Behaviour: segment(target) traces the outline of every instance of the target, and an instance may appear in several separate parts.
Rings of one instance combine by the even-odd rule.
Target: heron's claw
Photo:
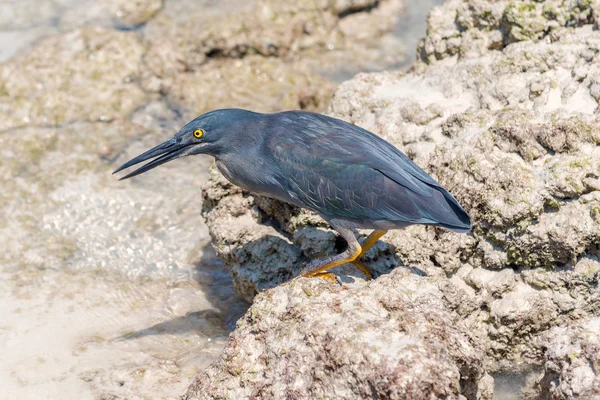
[[[321,278],[330,281],[334,283],[337,283],[341,285],[341,281],[340,281],[338,276],[332,273],[328,272],[323,272],[318,274],[307,276],[310,278]]]
[[[359,260],[356,260],[352,261],[352,265],[353,264],[361,271],[362,271],[366,278],[366,280],[372,280],[372,275],[369,268]]]

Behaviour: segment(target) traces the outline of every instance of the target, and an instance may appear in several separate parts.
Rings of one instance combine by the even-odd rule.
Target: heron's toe
[[[319,273],[308,277],[321,278],[330,281],[334,283],[337,283],[341,285],[341,281],[339,279],[335,274],[328,272],[322,272],[324,273]]]
[[[353,264],[361,271],[362,271],[368,281],[372,279],[372,275],[369,268],[359,260],[355,260],[351,262]]]

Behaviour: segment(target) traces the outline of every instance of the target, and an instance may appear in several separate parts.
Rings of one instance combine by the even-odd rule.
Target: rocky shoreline
[[[57,34],[39,40],[32,49],[0,65],[0,141],[1,153],[0,234],[7,250],[0,253],[4,291],[21,304],[10,316],[39,312],[38,304],[53,304],[60,315],[68,315],[80,300],[61,310],[60,296],[84,300],[96,307],[111,297],[85,298],[90,293],[114,293],[120,315],[145,314],[135,290],[160,300],[156,325],[72,336],[76,342],[62,345],[76,358],[114,345],[114,334],[122,339],[118,354],[128,354],[130,337],[153,349],[142,337],[172,333],[173,349],[140,350],[136,358],[105,365],[107,352],[84,368],[77,364],[53,380],[75,379],[97,398],[129,398],[151,393],[170,399],[168,387],[180,391],[199,373],[184,398],[288,398],[493,399],[497,373],[514,372],[528,375],[520,396],[526,399],[592,399],[600,397],[600,116],[600,58],[599,5],[598,1],[450,0],[430,12],[427,34],[417,48],[417,62],[409,72],[362,73],[338,86],[332,78],[339,72],[390,69],[404,61],[405,47],[391,32],[404,4],[399,0],[248,1],[223,0],[223,8],[205,6],[185,13],[181,0],[90,0],[56,17],[58,3],[49,0],[39,11],[40,19],[55,21]],[[344,286],[317,279],[303,279],[284,285],[309,259],[341,251],[344,244],[320,217],[270,199],[254,196],[231,185],[205,160],[170,164],[146,176],[119,183],[109,174],[117,165],[166,138],[193,116],[219,107],[241,107],[266,112],[293,108],[324,112],[371,130],[400,148],[455,195],[475,219],[475,227],[468,236],[420,226],[389,233],[367,253],[365,260],[377,277],[369,282],[351,266],[335,269]],[[231,275],[236,291],[252,304],[225,342],[233,321],[245,311],[232,286],[224,287],[208,242]],[[85,273],[86,290],[67,285],[71,293],[50,277]],[[21,360],[17,386],[33,382],[31,361]],[[5,26],[22,27],[28,14],[17,6]]]
[[[204,191],[204,213],[215,249],[232,276],[239,292],[254,304],[239,322],[221,358],[197,379],[185,398],[222,398],[228,392],[259,398],[354,398],[493,398],[493,372],[542,369],[541,374],[531,374],[523,391],[524,398],[594,398],[600,395],[599,320],[600,240],[600,133],[598,121],[600,36],[596,24],[599,7],[595,2],[562,2],[451,0],[431,11],[427,35],[418,48],[419,62],[409,73],[392,72],[361,74],[338,87],[327,113],[367,128],[401,148],[452,192],[474,217],[475,227],[468,236],[432,228],[414,227],[388,234],[368,255],[369,265],[381,276],[373,282],[366,282],[350,268],[336,271],[347,286],[301,281],[279,286],[299,271],[305,260],[339,251],[339,240],[323,221],[310,213],[240,191],[214,172]],[[435,342],[448,351],[442,353],[432,349],[416,356],[409,343],[426,350],[430,344],[414,325],[425,324]],[[443,380],[425,365],[439,365],[438,373],[449,367]],[[415,392],[405,379],[418,383],[423,390]],[[426,384],[434,375],[435,385]]]

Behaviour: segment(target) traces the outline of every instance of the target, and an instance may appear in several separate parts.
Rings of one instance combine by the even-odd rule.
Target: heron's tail
[[[437,225],[450,230],[460,233],[465,233],[470,231],[472,227],[472,222],[470,217],[468,214],[459,203],[448,191],[441,187],[437,187],[437,191],[440,195],[434,196],[438,204],[436,215]]]

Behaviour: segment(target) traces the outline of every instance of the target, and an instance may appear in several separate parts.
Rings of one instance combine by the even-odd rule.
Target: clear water
[[[538,370],[528,370],[526,371],[517,371],[511,372],[507,371],[499,372],[492,374],[494,381],[494,400],[516,400],[522,398],[521,391],[525,388],[527,381],[530,376],[537,377],[542,373]]]
[[[111,168],[170,136],[182,121],[158,107],[137,115],[153,133],[130,138],[102,124],[0,132],[0,270],[0,399],[128,398],[177,399],[196,374],[212,362],[226,343],[227,337],[248,306],[237,294],[229,278],[210,248],[210,238],[201,217],[201,185],[206,181],[211,160],[203,159],[165,165],[142,179],[120,182],[110,175]],[[43,37],[88,25],[118,26],[102,3],[94,0],[0,0],[0,63],[26,53]],[[414,49],[416,39],[424,33],[426,11],[439,1],[408,1],[394,34],[406,41],[407,48]],[[172,16],[183,15],[192,7],[202,7],[208,12],[226,12],[249,2],[237,0],[166,0],[164,12]],[[351,66],[332,74],[341,81],[364,67]],[[414,58],[412,49],[399,67],[406,68]],[[104,130],[91,138],[89,131]],[[386,68],[382,65],[368,68],[374,70]]]

